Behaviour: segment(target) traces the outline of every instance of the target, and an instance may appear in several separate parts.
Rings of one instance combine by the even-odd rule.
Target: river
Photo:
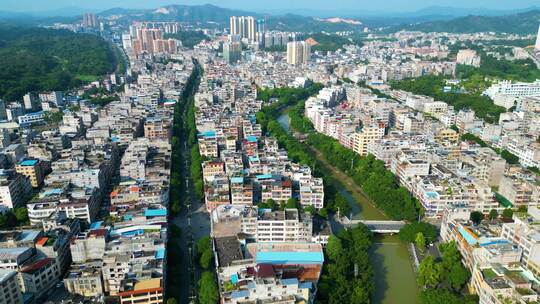
[[[416,278],[407,248],[407,244],[403,242],[395,235],[376,235],[373,241],[373,245],[369,252],[375,274],[374,280],[375,286],[375,291],[372,299],[374,304],[416,304],[418,301],[418,287],[416,282]],[[343,186],[336,187],[347,199],[352,209],[352,218],[356,219],[379,220],[389,219],[370,203],[366,198],[359,194],[353,194],[345,190]],[[286,111],[277,119],[281,126],[288,132],[290,131],[290,119]],[[332,177],[332,182],[336,183],[340,186],[340,181]]]

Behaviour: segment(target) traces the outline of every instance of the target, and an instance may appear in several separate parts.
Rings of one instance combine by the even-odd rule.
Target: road
[[[168,261],[169,265],[175,265],[180,269],[178,278],[173,277],[169,277],[168,280],[179,280],[181,283],[176,285],[181,287],[178,293],[178,303],[193,303],[197,295],[197,282],[200,276],[201,272],[196,255],[196,242],[203,237],[210,235],[210,221],[203,202],[197,198],[192,186],[193,182],[190,178],[190,147],[188,144],[188,137],[179,135],[181,141],[180,146],[184,148],[181,151],[184,169],[182,171],[183,177],[185,181],[185,191],[181,195],[181,200],[186,203],[185,208],[177,216],[172,219],[172,224],[180,228],[182,232],[177,240],[181,251],[181,257],[179,261]],[[184,116],[185,117],[189,107],[186,106]],[[195,94],[196,88],[190,93]]]

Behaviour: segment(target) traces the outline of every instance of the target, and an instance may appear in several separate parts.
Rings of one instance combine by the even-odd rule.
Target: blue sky
[[[410,12],[432,6],[442,6],[464,8],[485,8],[499,10],[520,9],[540,4],[539,0],[412,0],[385,0],[381,1],[365,0],[248,0],[190,0],[186,1],[176,0],[1,0],[0,11],[44,11],[55,10],[67,7],[77,7],[95,10],[100,10],[115,7],[138,8],[153,8],[168,4],[203,4],[208,3],[225,7],[256,11],[271,11],[305,9],[338,11],[351,10],[357,11],[400,12]]]

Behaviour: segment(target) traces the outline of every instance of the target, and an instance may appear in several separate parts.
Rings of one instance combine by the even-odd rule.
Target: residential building
[[[15,168],[18,173],[23,175],[29,178],[31,183],[32,187],[36,188],[41,186],[43,182],[45,177],[45,173],[43,169],[43,165],[41,161],[37,159],[25,159],[17,164]]]
[[[28,177],[24,175],[11,171],[4,171],[0,177],[0,205],[4,206],[10,209],[20,207],[24,205],[30,198],[32,191],[32,186],[30,181]]]
[[[479,67],[481,62],[481,56],[477,54],[475,50],[468,49],[464,49],[458,51],[456,62],[459,64],[468,65],[476,67]]]
[[[5,269],[0,269],[0,298],[2,303],[9,304],[18,304],[23,303],[23,299],[22,295],[17,279],[17,272],[13,270]]]
[[[311,46],[307,42],[303,41],[295,41],[287,43],[287,63],[293,65],[299,65],[306,64],[310,61],[311,53]]]
[[[226,62],[230,64],[233,64],[241,60],[242,52],[242,46],[240,42],[238,42],[228,41],[223,44],[223,57]]]

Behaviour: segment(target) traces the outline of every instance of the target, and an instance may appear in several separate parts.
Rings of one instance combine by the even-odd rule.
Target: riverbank
[[[372,296],[372,304],[393,304],[397,303],[414,304],[418,302],[419,289],[416,282],[416,275],[414,271],[408,250],[408,244],[402,241],[395,235],[375,235],[372,247],[369,252],[369,257],[373,267],[375,290]],[[310,147],[312,151],[316,154],[319,165],[318,170],[323,172],[326,178],[347,200],[351,208],[353,219],[379,220],[385,220],[389,219],[383,212],[376,208],[349,177],[326,161],[321,153]],[[277,120],[283,129],[290,133],[290,121],[287,110],[283,110]],[[332,225],[335,233],[341,227],[337,225]]]

